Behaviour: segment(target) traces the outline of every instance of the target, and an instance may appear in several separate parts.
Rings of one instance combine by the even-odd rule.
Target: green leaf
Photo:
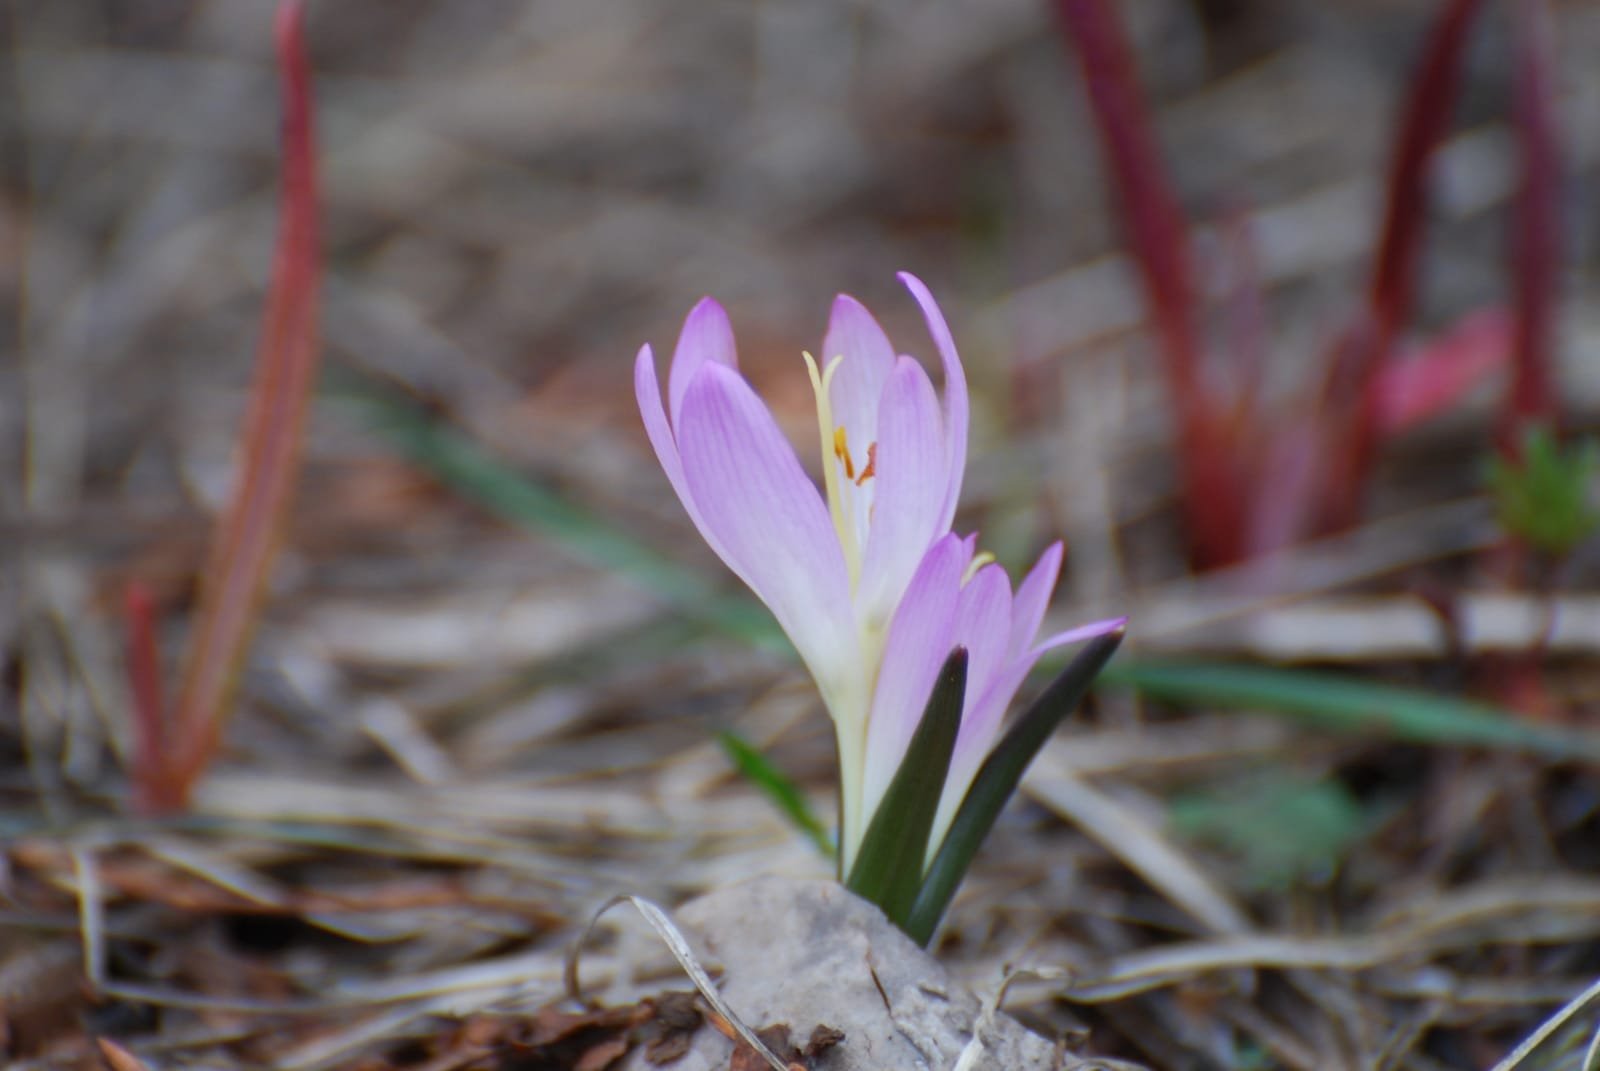
[[[784,653],[793,649],[765,609],[746,597],[725,595],[691,569],[676,562],[497,459],[463,432],[432,416],[415,404],[362,380],[343,391],[371,414],[373,426],[413,461],[464,496],[511,523],[552,539],[566,550],[600,568],[626,576],[693,617],[755,645]]]
[[[761,791],[799,829],[808,836],[826,858],[835,859],[836,849],[827,829],[810,808],[805,797],[796,784],[779,770],[755,747],[732,730],[723,730],[716,736],[725,753],[741,774]]]
[[[1501,528],[1540,551],[1558,556],[1567,554],[1600,528],[1600,512],[1594,507],[1593,490],[1600,467],[1600,446],[1593,439],[1563,447],[1547,428],[1529,428],[1519,458],[1494,457],[1489,466],[1488,482]]]
[[[1246,885],[1254,891],[1284,891],[1299,881],[1327,881],[1350,850],[1372,826],[1371,815],[1338,780],[1304,780],[1284,771],[1268,769],[1176,798],[1168,806],[1173,829],[1190,840],[1214,845],[1237,859]]]
[[[941,797],[962,718],[969,655],[964,647],[955,647],[942,668],[924,712],[901,763],[870,822],[846,884],[851,891],[880,907],[895,925],[907,930],[907,919],[918,892],[931,829]]]
[[[904,929],[919,944],[926,945],[979,848],[1034,757],[1068,714],[1075,710],[1102,668],[1119,646],[1125,631],[1121,628],[1091,640],[1010,729],[980,767],[923,880]]]
[[[1506,711],[1484,703],[1369,682],[1326,672],[1224,664],[1133,662],[1112,667],[1101,677],[1102,685],[1134,689],[1149,697],[1177,703],[1240,708],[1287,715],[1322,728],[1379,735],[1427,745],[1478,746],[1525,752],[1560,760],[1600,758],[1600,734],[1527,722]]]

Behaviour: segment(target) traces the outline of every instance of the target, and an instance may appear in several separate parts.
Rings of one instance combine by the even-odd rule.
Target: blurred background
[[[693,301],[711,293],[730,310],[746,371],[806,448],[814,432],[801,350],[817,350],[836,291],[863,299],[901,350],[931,359],[933,346],[894,271],[918,273],[943,303],[975,390],[973,455],[961,519],[1013,568],[1066,537],[1060,620],[1133,613],[1129,651],[1328,665],[1496,700],[1418,592],[1494,586],[1462,561],[1499,543],[1482,495],[1503,368],[1433,420],[1384,445],[1357,532],[1287,565],[1195,575],[1178,514],[1175,417],[1075,52],[1053,5],[1039,0],[677,0],[339,0],[308,8],[324,224],[323,367],[294,511],[218,768],[195,803],[209,820],[377,830],[395,857],[460,868],[479,924],[442,948],[434,916],[391,910],[382,924],[419,967],[463,962],[578,918],[600,892],[625,887],[671,899],[761,869],[827,872],[774,812],[726,806],[741,791],[709,732],[736,725],[830,809],[831,743],[825,720],[785,659],[686,623],[685,607],[627,567],[633,539],[716,592],[736,589],[687,523],[644,439],[631,393],[631,360],[645,341],[665,358]],[[35,847],[10,863],[56,891],[78,889],[47,844],[62,824],[123,808],[130,736],[121,598],[131,580],[153,592],[166,671],[178,665],[215,519],[229,493],[277,227],[278,94],[269,5],[261,0],[14,0],[0,15],[0,354],[0,757],[12,832]],[[1212,371],[1248,378],[1269,400],[1300,397],[1361,300],[1373,267],[1395,130],[1438,0],[1125,0],[1122,16],[1170,182],[1189,221]],[[1473,310],[1512,300],[1507,243],[1519,170],[1507,5],[1487,4],[1469,39],[1454,114],[1432,170],[1424,260],[1406,337],[1436,335]],[[1600,133],[1600,7],[1552,4],[1563,218],[1553,354],[1565,426],[1590,429],[1600,411],[1594,176]],[[1338,748],[1292,745],[1281,725],[1195,714],[1170,740],[1216,747],[1182,775],[1223,778],[1244,753],[1339,772],[1352,793],[1412,775]],[[1126,885],[1115,864],[1036,815],[998,832],[1022,868],[970,903],[1024,897],[1044,918],[1062,911],[1025,878]],[[1554,705],[1579,722],[1596,694],[1581,660],[1600,648],[1600,617],[1582,597],[1595,563],[1580,550],[1555,586],[1576,598],[1557,646],[1577,662]],[[282,883],[381,885],[327,837],[338,864],[278,847],[245,861]],[[1169,765],[1142,769],[1134,750],[1090,757],[1149,804],[1168,795]],[[1488,646],[1536,645],[1543,625],[1472,604]],[[1013,950],[993,922],[962,947],[979,973]],[[112,971],[200,984],[142,946]],[[1263,344],[1261,365],[1229,372],[1242,306]],[[1288,599],[1332,592],[1375,600],[1274,617]],[[1147,715],[1121,698],[1101,712],[1117,741]],[[1243,275],[1260,281],[1260,309],[1237,300]],[[227,941],[235,904],[214,908]],[[140,897],[107,878],[114,903]]]

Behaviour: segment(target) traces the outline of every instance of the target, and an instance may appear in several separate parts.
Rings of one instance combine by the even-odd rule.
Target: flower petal
[[[936,833],[942,835],[973,778],[997,740],[1007,712],[1022,685],[1042,654],[1054,648],[1088,640],[1125,626],[1127,619],[1123,617],[1099,621],[1060,633],[1008,660],[964,714],[935,826]]]
[[[1002,567],[996,564],[984,565],[963,587],[958,607],[955,642],[967,647],[969,654],[967,685],[968,713],[982,696],[1009,659],[1012,600],[1009,580]],[[969,715],[964,713],[962,734],[966,735]]]
[[[937,395],[922,365],[910,357],[900,357],[883,391],[879,407],[872,521],[868,533],[858,595],[864,619],[870,626],[883,627],[932,541],[941,534],[938,523],[948,482],[943,453],[943,430]]]
[[[869,719],[862,813],[863,825],[870,817],[898,768],[929,699],[940,668],[955,645],[955,618],[967,556],[959,538],[951,533],[935,543],[921,560],[889,625]]]
[[[662,399],[652,349],[647,343],[640,350],[636,358],[634,373],[635,394],[648,438],[669,481],[696,527],[718,555],[726,560],[727,556],[722,550],[718,541],[703,521],[688,489],[677,444]]]
[[[1032,653],[1037,656],[1056,648],[1082,642],[1110,633],[1126,626],[1128,619],[1126,615],[1094,622],[1054,634],[1035,646]]]
[[[844,357],[831,379],[829,394],[835,425],[844,427],[857,468],[864,466],[867,447],[878,438],[879,399],[895,365],[894,351],[884,331],[869,311],[853,297],[841,294],[834,299],[828,330],[823,342],[821,363],[824,368],[836,357]]]
[[[931,844],[937,844],[947,830],[973,779],[994,746],[1007,709],[1039,657],[1038,652],[1029,652],[1021,658],[1008,662],[992,680],[981,695],[972,700],[964,714],[934,824]]]
[[[686,317],[669,369],[668,389],[672,426],[678,428],[683,400],[696,373],[706,362],[715,362],[730,368],[737,368],[735,341],[731,325],[723,307],[711,297],[705,297],[698,302]]]
[[[775,614],[831,703],[843,688],[855,687],[861,673],[845,563],[829,513],[769,411],[737,372],[719,363],[706,363],[688,386],[679,420],[677,440],[687,491],[715,550]]]
[[[945,428],[947,443],[948,488],[939,527],[946,528],[953,522],[966,462],[969,415],[969,399],[965,376],[951,332],[935,299],[921,280],[907,272],[900,272],[897,277],[911,292],[921,308],[943,364],[946,415]]]
[[[1058,540],[1045,550],[1033,568],[1018,586],[1013,604],[1013,614],[1011,640],[1011,653],[1014,658],[1032,645],[1048,608],[1048,604],[1058,579],[1063,556],[1063,545]]]

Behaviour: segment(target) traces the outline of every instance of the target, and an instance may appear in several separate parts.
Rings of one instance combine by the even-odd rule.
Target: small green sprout
[[[1540,551],[1557,556],[1565,555],[1600,528],[1600,511],[1596,507],[1593,490],[1600,471],[1600,444],[1592,439],[1562,445],[1547,427],[1531,427],[1524,439],[1521,458],[1496,457],[1491,462],[1487,479],[1502,529]]]

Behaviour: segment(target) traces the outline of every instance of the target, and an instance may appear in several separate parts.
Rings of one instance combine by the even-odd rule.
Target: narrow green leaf
[[[758,788],[793,824],[810,838],[824,856],[831,860],[837,853],[826,827],[815,815],[798,786],[775,766],[755,747],[732,730],[723,730],[716,736],[725,753],[741,775]]]
[[[1008,799],[1014,792],[1028,766],[1066,716],[1076,709],[1095,678],[1123,640],[1123,628],[1092,639],[1009,730],[981,766],[922,881],[904,929],[917,943],[926,945],[979,848]]]
[[[1534,723],[1492,705],[1399,687],[1372,683],[1326,672],[1237,665],[1137,662],[1115,666],[1102,677],[1103,685],[1134,689],[1147,696],[1173,702],[1248,709],[1290,716],[1319,727],[1348,732],[1364,732],[1429,745],[1493,747],[1529,753],[1560,760],[1600,758],[1600,734]]]
[[[963,711],[969,655],[964,647],[956,647],[945,663],[902,762],[870,822],[846,884],[853,892],[878,905],[896,925],[906,930],[909,913],[916,898],[931,829],[948,772]]]

